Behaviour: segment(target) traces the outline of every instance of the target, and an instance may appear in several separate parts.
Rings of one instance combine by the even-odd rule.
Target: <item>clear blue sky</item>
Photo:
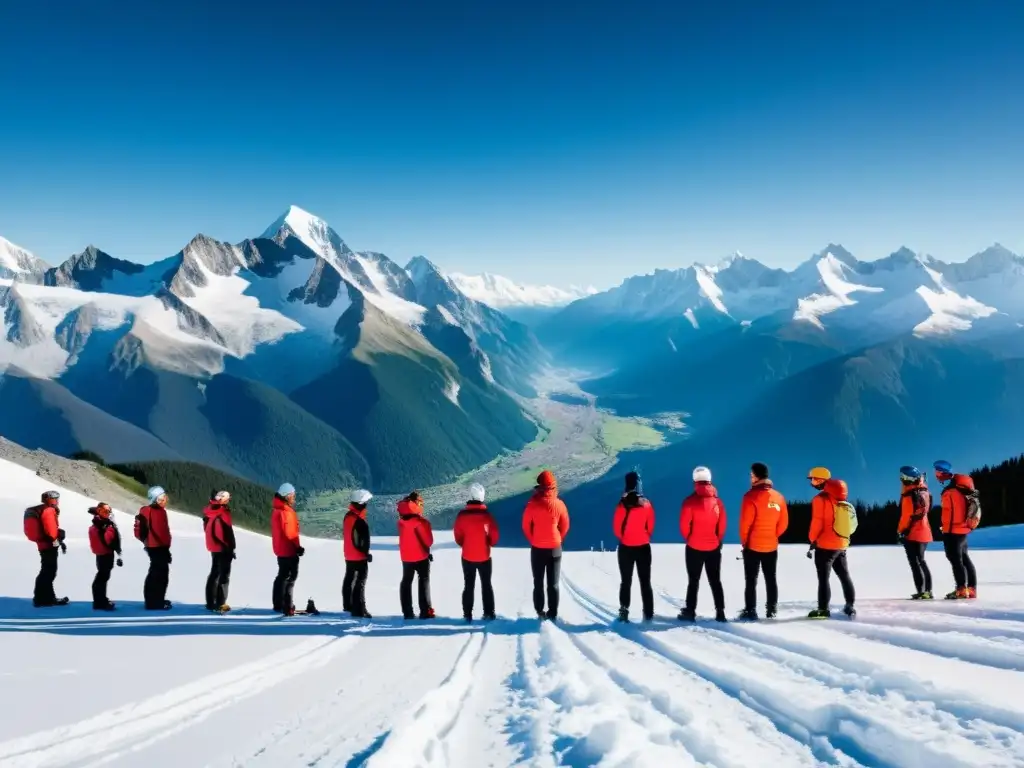
[[[0,6],[0,233],[54,263],[91,242],[121,257],[147,261],[174,253],[198,231],[233,242],[259,233],[292,202],[326,218],[354,248],[382,250],[401,262],[421,252],[449,270],[502,272],[518,280],[609,285],[629,274],[717,259],[735,250],[787,267],[834,240],[871,259],[906,245],[957,260],[996,241],[1024,252],[1024,4],[1015,0],[871,2],[531,3],[465,2],[193,2],[155,3],[70,0],[12,0]]]

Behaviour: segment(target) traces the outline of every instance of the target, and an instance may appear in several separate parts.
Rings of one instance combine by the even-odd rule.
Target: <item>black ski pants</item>
[[[744,549],[742,554],[744,567],[745,583],[745,609],[749,611],[756,610],[757,588],[759,573],[763,570],[766,586],[766,607],[770,609],[776,608],[778,603],[778,594],[777,573],[778,551],[766,552],[759,552],[748,549]]]
[[[818,580],[818,609],[828,611],[831,598],[831,590],[830,581],[831,573],[834,571],[840,581],[846,605],[852,606],[855,601],[855,589],[849,573],[846,550],[815,549],[814,559]]]
[[[207,609],[216,609],[226,604],[228,596],[231,570],[234,557],[234,551],[211,552],[211,569],[207,580],[205,593],[206,605]]]
[[[144,584],[144,601],[147,608],[163,609],[166,599],[166,593],[169,581],[169,571],[171,560],[170,547],[155,547],[145,549],[150,559],[150,566]]]
[[[418,577],[418,602],[420,615],[425,616],[431,608],[430,583],[430,562],[428,558],[417,562],[402,562],[403,572],[399,590],[402,611],[404,617],[409,618],[413,616],[412,586],[413,579]]]
[[[720,577],[722,556],[721,549],[706,551],[697,550],[687,545],[685,552],[685,560],[688,577],[688,584],[686,598],[686,608],[692,611],[696,610],[699,587],[702,572],[706,571],[708,580],[712,593],[716,612],[724,610],[724,593]]]
[[[637,572],[642,599],[643,615],[647,617],[653,617],[654,610],[651,580],[652,552],[650,544],[635,546],[628,546],[620,544],[617,551],[617,556],[621,579],[620,583],[619,602],[620,608],[629,609],[631,602],[632,583],[634,566]]]
[[[293,593],[299,570],[299,556],[294,556],[277,557],[279,569],[273,585],[273,609],[278,612],[285,613],[294,608],[294,602]]]
[[[928,546],[928,542],[918,542],[904,541],[904,548],[911,569],[915,587],[917,593],[932,592],[932,577],[925,558],[925,554]]]
[[[353,561],[346,559],[346,569],[342,587],[343,611],[361,614],[366,612],[365,595],[365,589],[368,576],[368,562],[364,560]]]
[[[534,586],[533,591],[533,600],[535,609],[538,614],[545,614],[545,580],[546,578],[547,611],[546,615],[550,618],[557,618],[559,602],[559,592],[560,570],[562,552],[561,548],[547,549],[533,547],[531,551],[531,566]]]
[[[94,607],[103,607],[107,605],[109,601],[107,594],[107,587],[114,565],[116,555],[112,553],[110,554],[96,556],[97,573],[92,584],[92,589],[93,603]]]
[[[39,573],[36,578],[33,598],[35,603],[41,605],[51,605],[56,602],[56,595],[54,589],[54,582],[57,575],[59,550],[57,546],[39,551],[41,564]]]
[[[464,576],[464,589],[462,597],[463,613],[466,618],[472,617],[474,604],[475,582],[478,573],[480,577],[484,616],[493,616],[495,612],[495,601],[492,583],[492,559],[481,562],[472,562],[462,559],[462,565]]]
[[[977,578],[975,568],[968,552],[967,534],[944,534],[943,539],[945,554],[952,567],[955,582],[958,589],[977,587]]]

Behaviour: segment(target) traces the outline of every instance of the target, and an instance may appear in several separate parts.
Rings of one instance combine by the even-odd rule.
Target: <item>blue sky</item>
[[[401,262],[422,252],[447,270],[500,272],[521,281],[610,285],[629,274],[717,259],[735,250],[779,266],[792,266],[833,240],[863,257],[880,257],[902,245],[959,260],[995,241],[1024,252],[1024,4],[1004,1],[619,3],[553,4],[470,2],[277,3],[176,2],[157,12],[146,3],[15,0],[0,6],[0,234],[54,263],[91,242],[120,257],[148,261],[176,252],[198,231],[232,242],[258,234],[292,202],[326,218],[354,248],[382,250]]]

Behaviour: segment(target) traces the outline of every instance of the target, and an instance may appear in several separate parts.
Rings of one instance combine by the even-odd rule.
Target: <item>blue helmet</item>
[[[909,484],[911,484],[919,482],[922,476],[922,472],[917,468],[913,466],[904,466],[900,468],[900,477],[902,482]]]
[[[953,468],[951,462],[944,460],[939,460],[934,462],[933,466],[936,472],[942,474],[953,474]]]

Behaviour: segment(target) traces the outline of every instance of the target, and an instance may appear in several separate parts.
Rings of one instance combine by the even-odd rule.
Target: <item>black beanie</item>
[[[755,462],[751,467],[751,473],[759,480],[765,480],[769,478],[769,469],[766,464],[759,462]]]
[[[642,490],[641,479],[639,473],[635,471],[631,471],[625,475],[625,492],[627,493],[634,492],[641,496]]]

